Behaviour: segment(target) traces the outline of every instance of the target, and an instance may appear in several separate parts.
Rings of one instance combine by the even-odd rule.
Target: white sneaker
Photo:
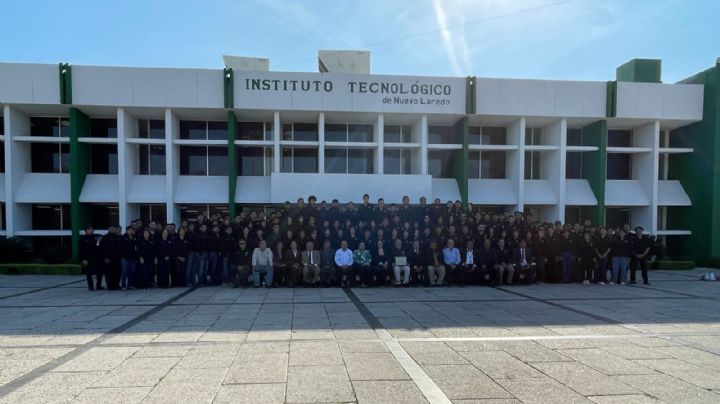
[[[599,282],[600,285],[605,285],[605,282]]]
[[[589,283],[589,281],[588,280],[584,280],[583,283],[584,285],[588,285]]]
[[[625,282],[621,282],[621,285],[625,285],[626,283]]]
[[[616,283],[613,282],[609,282],[609,285],[613,285]]]

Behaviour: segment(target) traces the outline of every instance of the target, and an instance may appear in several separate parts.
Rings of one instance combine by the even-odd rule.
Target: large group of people
[[[117,290],[197,286],[262,287],[316,287],[320,286],[357,287],[392,285],[396,287],[416,286],[529,284],[539,282],[621,284],[636,283],[636,270],[641,270],[643,284],[648,284],[648,262],[661,246],[640,227],[631,230],[628,225],[610,229],[586,221],[578,224],[545,223],[521,212],[506,214],[484,212],[472,205],[463,207],[460,201],[443,203],[438,199],[429,205],[424,197],[412,206],[406,196],[400,204],[385,204],[382,198],[372,205],[365,194],[362,204],[347,203],[343,206],[336,200],[318,203],[314,196],[270,209],[248,209],[233,218],[216,214],[182,222],[180,226],[135,220],[123,230],[114,225],[101,237],[89,225],[80,242],[80,258],[89,290]]]

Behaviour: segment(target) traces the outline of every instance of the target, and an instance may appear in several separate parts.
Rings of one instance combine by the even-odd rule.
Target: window
[[[283,125],[283,129],[282,140],[293,141],[318,141],[318,125],[315,123],[287,123]]]
[[[506,153],[503,151],[484,151],[480,153],[481,157],[481,179],[504,179],[506,176]]]
[[[89,222],[94,228],[101,229],[106,229],[112,225],[119,225],[119,212],[118,205],[113,205],[91,204],[89,211],[90,213]]]
[[[345,124],[327,124],[325,127],[325,140],[328,142],[373,142],[373,125]]]
[[[525,179],[529,180],[542,179],[542,153],[538,151],[528,151],[525,155]]]
[[[353,149],[325,149],[325,173],[373,174],[374,168],[373,150]]]
[[[565,211],[565,219],[563,223],[570,224],[577,224],[583,222],[582,207],[580,206],[566,206]]]
[[[206,218],[216,214],[222,217],[228,216],[229,212],[229,209],[227,205],[218,205],[196,204],[191,204],[189,205],[179,205],[178,208],[180,212],[180,217],[181,221],[196,222],[198,215],[203,214]]]
[[[90,171],[91,174],[117,174],[118,171],[117,145],[99,144],[91,144],[90,147],[91,158]]]
[[[4,202],[0,202],[0,230],[6,230],[6,209],[5,204]]]
[[[325,173],[347,173],[347,149],[325,149]]]
[[[454,144],[458,143],[456,131],[454,126],[429,126],[428,130],[429,136],[429,144]]]
[[[166,175],[166,159],[165,146],[157,145],[138,145],[139,149],[138,172],[141,175]]]
[[[138,122],[138,138],[161,139],[165,139],[165,120],[155,120],[140,119]]]
[[[567,131],[567,145],[570,146],[582,146],[582,130],[580,129],[568,128]]]
[[[566,160],[566,179],[583,179],[582,168],[582,163],[583,153],[577,152],[568,152]]]
[[[268,176],[272,172],[273,166],[273,149],[270,147],[237,147],[238,163],[238,174],[241,176]]]
[[[31,143],[31,171],[35,173],[69,173],[70,165],[69,144],[45,143]]]
[[[167,219],[166,210],[166,205],[162,204],[151,204],[147,205],[139,205],[139,216],[143,223],[147,224],[153,221],[159,224],[165,224]]]
[[[630,210],[627,208],[612,208],[608,207],[606,210],[606,226],[609,228],[621,227],[622,228],[625,224],[629,224],[631,219]]]
[[[281,171],[287,173],[318,173],[318,153],[317,149],[289,148],[283,148],[282,153],[282,164]]]
[[[237,140],[254,141],[273,140],[273,122],[238,122],[237,131]]]
[[[632,147],[632,138],[633,134],[632,130],[608,130],[608,147]]]
[[[227,140],[227,121],[212,121],[208,122],[204,121],[180,121],[180,139],[197,140]]]
[[[68,118],[48,117],[30,117],[30,124],[31,136],[60,137],[70,137],[70,126]]]
[[[5,149],[4,142],[0,142],[0,173],[4,173],[5,171],[5,152],[4,147]]]
[[[411,150],[386,150],[384,152],[384,174],[412,174],[411,167]]]
[[[542,128],[526,128],[525,135],[525,145],[543,145]]]
[[[4,135],[4,117],[2,116],[0,116],[0,135]]]
[[[94,118],[90,118],[90,137],[105,138],[117,138],[117,119]]]
[[[665,153],[661,153],[659,154],[658,165],[658,179],[661,180],[668,180],[668,176],[669,172],[665,170],[665,168],[668,163],[669,155]]]
[[[228,170],[227,147],[199,146],[180,146],[180,175],[211,176],[224,176],[228,175]]]
[[[67,230],[71,229],[70,216],[70,206],[59,204],[57,205],[32,205],[32,230]]]
[[[480,179],[480,165],[481,152],[471,151],[469,152],[468,169],[468,179]]]
[[[412,131],[410,126],[394,125],[384,125],[384,143],[412,143]]]
[[[468,134],[468,140],[469,144],[480,144],[481,142],[482,134],[481,136],[482,131],[482,127],[469,127]]]
[[[632,154],[612,153],[607,154],[607,180],[628,180],[632,179]]]
[[[489,145],[506,145],[506,133],[507,131],[505,127],[482,127],[481,138],[482,144]]]
[[[428,173],[434,178],[453,178],[452,171],[452,167],[453,155],[452,151],[430,151],[428,154]]]

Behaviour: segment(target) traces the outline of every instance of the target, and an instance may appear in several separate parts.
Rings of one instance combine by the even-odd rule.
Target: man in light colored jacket
[[[259,247],[255,248],[252,255],[252,273],[254,285],[255,288],[260,287],[260,275],[264,274],[266,288],[272,288],[273,272],[273,252],[268,248],[265,240],[260,240]]]

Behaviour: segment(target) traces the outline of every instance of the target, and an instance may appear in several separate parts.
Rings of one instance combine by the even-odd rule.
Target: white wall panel
[[[518,199],[513,181],[509,179],[470,179],[469,182],[468,198],[470,203],[476,204],[495,205],[517,205]]]
[[[92,174],[87,175],[83,185],[79,200],[83,203],[118,203],[119,197],[119,190],[118,175]]]
[[[32,64],[10,63],[0,63],[0,103],[37,104],[60,104],[59,65],[55,64]]]
[[[24,173],[22,176],[19,187],[15,196],[15,202],[22,203],[70,203],[71,199],[70,194],[70,174]]]
[[[703,112],[703,86],[694,84],[670,84],[648,83],[617,82],[617,118],[672,119],[694,121],[701,120]]]

